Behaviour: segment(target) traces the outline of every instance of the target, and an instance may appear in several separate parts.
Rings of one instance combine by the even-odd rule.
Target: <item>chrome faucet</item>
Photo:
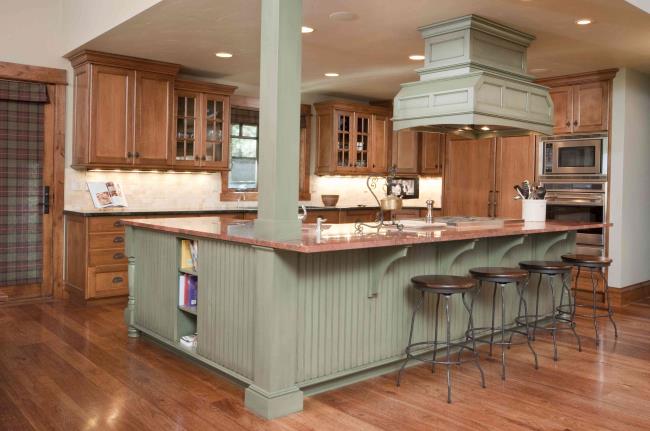
[[[302,210],[302,214],[301,215],[299,211],[298,218],[301,223],[304,222],[307,216],[308,212],[306,207],[304,206],[306,205],[300,205],[300,206]]]
[[[425,222],[428,223],[432,223],[434,222],[433,211],[433,207],[434,201],[432,200],[428,200],[426,201],[427,209],[427,213],[425,217]]]
[[[319,216],[316,220],[316,234],[317,242],[321,243],[320,242],[321,240],[321,236],[323,229],[323,223],[327,221],[327,219],[325,219]]]

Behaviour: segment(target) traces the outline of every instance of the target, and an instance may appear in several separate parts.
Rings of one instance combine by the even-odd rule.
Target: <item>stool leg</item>
[[[476,348],[476,343],[473,335],[471,339],[472,343],[472,348],[475,359],[475,364],[480,372],[481,378],[481,387],[486,388],[485,382],[484,373],[480,365],[479,356],[480,356]],[[469,307],[466,301],[465,294],[466,293],[462,293],[462,299],[463,303],[469,314],[468,328],[469,327],[468,331],[473,331],[473,296]],[[460,362],[460,356],[459,358]]]
[[[535,320],[533,323],[533,325],[532,340],[535,341],[536,335],[537,322],[539,319],[539,298],[540,288],[542,281],[543,276],[542,274],[538,274],[538,282],[536,290],[535,316]]]
[[[517,313],[517,317],[518,319],[521,315],[522,317],[522,307],[523,305],[522,298],[520,295],[518,309]],[[512,331],[510,334],[507,348],[510,349],[514,333]]]
[[[526,301],[523,297],[523,288],[522,283],[517,282],[516,286],[519,294],[523,301],[524,307],[524,312],[527,317],[528,316],[527,305]],[[529,348],[533,354],[534,358],[534,365],[535,369],[538,369],[538,360],[537,355],[531,343],[530,337],[527,336],[527,343]],[[525,317],[525,321],[526,333],[528,336],[529,332],[528,318]]]
[[[449,306],[450,295],[445,295],[445,303],[446,329],[446,351],[447,359],[446,357],[447,365],[446,363],[447,371],[447,376],[448,398],[448,403],[451,403],[451,344],[450,346],[451,337],[450,324]]]
[[[503,285],[499,284],[500,289],[501,303],[501,347],[502,353],[501,351],[502,361],[502,372],[501,377],[504,381],[506,377],[506,371],[505,338],[505,309],[504,292]]]
[[[491,330],[490,339],[489,354],[490,358],[492,356],[493,344],[494,337],[495,319],[495,305],[497,289],[497,283],[494,283],[494,288],[492,302],[492,313]]]
[[[412,342],[413,333],[414,329],[414,323],[416,314],[422,306],[424,301],[424,296],[426,294],[422,290],[420,299],[414,310],[412,315],[410,331],[408,344],[406,350],[405,348],[406,357],[398,373],[396,384],[399,388],[400,385],[401,375],[406,366],[408,362],[410,353],[409,354],[409,349]],[[436,314],[436,320],[437,318],[437,312]]]
[[[595,336],[596,346],[600,345],[599,344],[599,339],[598,324],[596,316],[597,315],[596,300],[597,283],[594,277],[594,269],[590,267],[590,273],[592,285],[592,317],[593,323],[595,330]]]
[[[553,358],[554,362],[558,360],[557,343],[557,330],[558,330],[556,317],[555,310],[556,305],[555,294],[555,289],[553,281],[555,275],[547,275],[547,279],[551,291],[552,307],[553,312],[552,315],[552,327],[551,332],[553,344],[554,353]],[[542,274],[540,274],[540,279],[541,281]]]
[[[601,272],[601,276],[603,280],[604,285],[605,297],[607,305],[608,311],[608,316],[610,321],[614,327],[615,333],[615,338],[618,338],[618,333],[616,324],[613,318],[613,312],[611,306],[609,295],[609,288],[607,279],[605,276],[603,272]]]
[[[576,313],[577,305],[576,307],[577,301],[578,282],[581,271],[581,267],[578,267],[576,276],[573,294],[573,303],[574,305],[572,309],[572,317],[571,315],[572,321],[576,322],[575,321]]]
[[[435,363],[437,351],[438,333],[438,314],[440,299],[440,294],[437,294],[436,304],[435,309],[435,314],[436,318],[435,321],[434,338],[434,342],[432,369],[432,373],[436,372],[435,371]]]
[[[567,282],[567,276],[571,276],[571,272],[562,275],[562,294],[566,289],[568,296],[568,303],[570,314],[570,316],[574,316],[575,302],[572,303],[570,288]],[[570,325],[571,329],[573,333],[576,338],[578,347],[578,351],[581,352],[581,341],[579,336],[576,330],[576,323],[574,318],[571,318]],[[561,297],[560,308],[562,305],[562,299]]]

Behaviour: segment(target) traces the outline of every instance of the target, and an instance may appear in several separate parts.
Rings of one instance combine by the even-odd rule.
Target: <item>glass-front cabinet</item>
[[[229,151],[230,107],[229,103],[230,95],[234,91],[234,87],[188,81],[176,81],[175,90],[175,142],[173,156],[173,165],[195,170],[210,170],[217,171],[229,169]]]
[[[384,107],[337,102],[323,102],[314,105],[318,115],[317,150],[317,161],[316,174],[320,175],[343,174],[353,175],[357,174],[362,175],[373,173],[381,174],[387,170],[388,150],[389,146],[386,140],[389,136],[387,119],[390,114],[390,110]]]

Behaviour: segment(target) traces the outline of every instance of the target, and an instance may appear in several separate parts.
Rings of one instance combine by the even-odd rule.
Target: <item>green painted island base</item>
[[[410,277],[422,274],[466,275],[470,268],[480,266],[517,266],[521,260],[559,260],[561,255],[574,250],[575,232],[557,232],[316,253],[286,251],[208,238],[195,238],[173,233],[127,226],[127,252],[129,256],[129,302],[125,315],[131,337],[141,331],[221,372],[228,374],[247,386],[245,397],[246,407],[263,417],[272,418],[302,410],[304,394],[310,395],[395,370],[403,358],[416,292],[410,286]],[[198,242],[198,302],[195,316],[179,309],[179,251],[181,239],[192,239]],[[434,314],[435,298],[427,299],[415,323],[414,341],[434,339]],[[490,326],[493,287],[486,284],[474,300],[474,321],[476,327]],[[450,303],[452,339],[463,340],[468,317],[459,297]],[[505,292],[506,324],[513,324],[519,303],[514,286]],[[544,289],[540,297],[540,315],[549,315],[552,310],[550,294]],[[198,333],[196,346],[188,350],[179,344],[180,336]],[[525,290],[529,308],[535,303],[533,288]],[[439,322],[439,335],[446,331],[442,317]]]

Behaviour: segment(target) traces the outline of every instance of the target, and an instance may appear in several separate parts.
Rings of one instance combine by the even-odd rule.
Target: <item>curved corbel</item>
[[[474,250],[479,239],[472,239],[465,241],[455,241],[443,243],[440,243],[439,248],[439,263],[438,272],[441,274],[448,274],[451,268],[461,256],[467,252]]]
[[[494,238],[490,241],[488,256],[489,266],[497,266],[501,265],[504,258],[513,248],[523,245],[528,235],[520,235],[518,236],[514,236]]]
[[[542,235],[538,235],[535,239],[535,245],[534,252],[535,258],[541,260],[548,259],[549,251],[559,243],[560,243],[569,239],[571,243],[571,238],[575,238],[575,232],[559,232],[555,233],[549,233]]]
[[[377,296],[380,283],[389,267],[396,261],[407,256],[408,251],[411,246],[403,246],[399,247],[377,248],[369,250],[369,259],[370,263],[368,289],[368,298],[372,298]]]

